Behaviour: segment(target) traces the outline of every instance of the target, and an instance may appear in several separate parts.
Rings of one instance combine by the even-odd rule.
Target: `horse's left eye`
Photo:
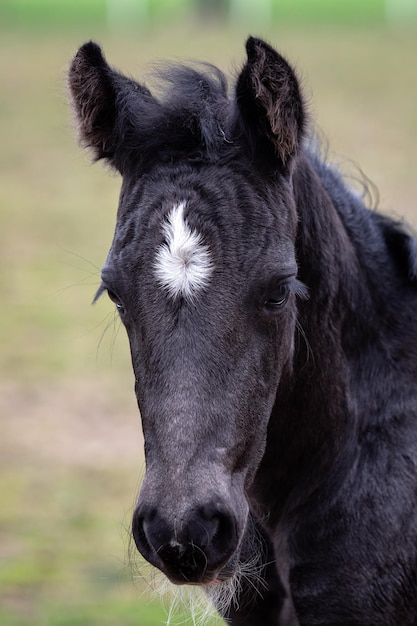
[[[107,290],[108,295],[111,301],[115,304],[116,308],[121,315],[124,311],[124,307],[122,303],[118,297],[113,291],[109,290]]]
[[[273,289],[264,303],[264,307],[271,309],[275,309],[279,308],[284,305],[287,301],[290,294],[290,289],[288,283],[281,283],[274,289]]]

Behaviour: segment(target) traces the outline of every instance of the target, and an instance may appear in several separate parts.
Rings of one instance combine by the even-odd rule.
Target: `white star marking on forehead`
[[[213,267],[209,250],[207,246],[203,244],[201,235],[191,229],[184,216],[185,202],[181,202],[172,209],[162,226],[166,242],[159,247],[156,254],[155,267],[156,276],[159,284],[166,289],[173,298],[182,297],[193,300],[196,294],[207,286]]]

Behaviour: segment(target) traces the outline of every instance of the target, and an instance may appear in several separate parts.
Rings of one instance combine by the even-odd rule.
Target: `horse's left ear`
[[[287,170],[298,150],[302,139],[305,123],[305,110],[297,77],[288,62],[271,47],[262,40],[251,37],[246,42],[247,61],[238,78],[236,89],[235,131],[244,136],[255,160],[266,166],[278,160],[283,170]]]

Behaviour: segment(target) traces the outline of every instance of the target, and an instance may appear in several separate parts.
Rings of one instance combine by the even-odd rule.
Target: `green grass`
[[[331,0],[272,0],[271,5],[273,19],[309,23],[327,21],[334,22],[347,21],[355,24],[365,21],[384,21],[385,15],[386,0],[339,0],[335,2]],[[60,22],[100,21],[104,23],[109,14],[109,8],[110,4],[108,0],[74,0],[57,2],[53,0],[3,0],[0,9],[0,14],[5,18],[18,20],[23,23],[28,21],[53,23]],[[149,0],[143,3],[124,3],[120,0],[113,3],[113,12],[117,6],[117,13],[121,16],[125,13],[129,19],[138,20],[142,19],[146,16],[152,20],[157,20],[167,16],[171,17],[194,9],[196,12],[203,3],[190,0]],[[231,3],[226,0],[222,4],[219,0],[215,5],[221,11],[223,15],[227,13]],[[206,2],[207,11],[209,6],[213,7],[213,2]]]
[[[128,556],[128,529],[143,463],[139,416],[135,403],[127,340],[105,298],[92,308],[90,304],[112,236],[120,180],[89,160],[76,146],[65,94],[65,71],[69,60],[83,40],[94,38],[102,42],[109,60],[130,74],[142,77],[147,62],[160,57],[200,57],[218,64],[228,71],[241,65],[247,27],[214,28],[185,21],[174,28],[153,27],[148,34],[109,34],[103,27],[86,22],[70,28],[6,29],[0,32],[0,72],[2,88],[0,103],[0,220],[0,278],[2,301],[0,320],[0,624],[7,626],[137,626],[163,624],[166,616],[158,601],[149,604],[146,583],[131,579],[142,565],[130,566]],[[412,61],[417,55],[417,32],[411,28],[389,29],[380,25],[355,27],[315,25],[308,27],[273,26],[264,35],[292,59],[301,73],[312,117],[329,139],[331,154],[349,170],[349,158],[360,165],[380,189],[382,207],[417,222],[415,172],[417,157],[417,82]]]

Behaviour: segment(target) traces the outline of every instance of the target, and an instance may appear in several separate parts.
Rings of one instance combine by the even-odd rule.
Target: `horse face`
[[[230,577],[237,563],[250,507],[245,495],[265,450],[267,427],[282,372],[290,366],[296,314],[296,296],[301,294],[295,258],[296,214],[291,182],[291,163],[296,154],[302,131],[303,115],[296,79],[286,62],[265,43],[251,39],[247,43],[248,60],[238,80],[235,101],[227,100],[222,82],[182,71],[174,80],[180,87],[173,104],[157,102],[147,89],[111,70],[94,43],[81,48],[70,69],[70,83],[82,141],[94,149],[97,158],[106,158],[124,176],[114,240],[103,271],[101,291],[107,290],[117,307],[128,334],[145,441],[146,473],[133,521],[133,534],[139,551],[174,582],[205,584]],[[195,89],[202,91],[190,105]]]
[[[248,511],[244,488],[250,483],[263,453],[268,422],[282,369],[291,361],[295,317],[295,297],[298,288],[294,250],[296,216],[289,194],[278,213],[270,207],[265,192],[246,188],[244,179],[225,168],[207,167],[197,172],[178,166],[175,178],[182,181],[182,187],[158,193],[161,182],[172,177],[172,168],[161,168],[151,178],[159,181],[157,186],[144,184],[130,196],[125,186],[114,242],[103,272],[103,284],[116,302],[129,336],[139,406],[144,432],[147,470],[133,524],[134,537],[141,553],[176,582],[200,582],[219,578],[240,545]],[[189,193],[199,187],[204,193]],[[136,209],[125,211],[125,205]]]

